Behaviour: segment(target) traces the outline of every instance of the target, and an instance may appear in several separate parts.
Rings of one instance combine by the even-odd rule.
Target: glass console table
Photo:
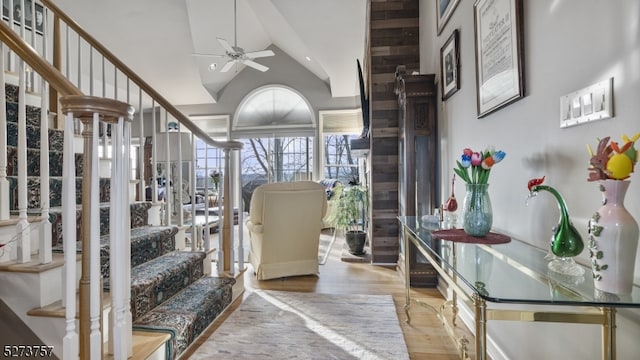
[[[398,220],[404,234],[405,248],[412,243],[424,255],[437,271],[440,277],[453,291],[452,299],[444,304],[440,310],[439,315],[449,334],[453,336],[464,358],[466,355],[466,339],[456,339],[454,330],[458,309],[458,301],[464,301],[475,314],[475,350],[477,359],[486,359],[486,331],[488,320],[498,320],[595,324],[602,326],[602,359],[616,359],[616,307],[640,307],[640,287],[634,286],[631,294],[619,295],[602,292],[595,289],[590,269],[586,268],[584,275],[577,277],[563,275],[547,270],[547,252],[516,239],[507,243],[491,245],[478,243],[457,242],[439,239],[432,235],[432,231],[438,229],[438,224],[422,223],[418,217],[400,216]],[[537,311],[535,305],[551,305],[570,306],[569,311]],[[406,293],[405,312],[410,323],[409,309],[411,304],[409,279],[405,279]],[[523,304],[522,310],[492,308],[492,303]],[[445,320],[443,310],[447,304],[452,308],[452,326]]]

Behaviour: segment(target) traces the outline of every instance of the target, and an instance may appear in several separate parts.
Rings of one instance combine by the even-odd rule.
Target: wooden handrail
[[[237,141],[217,141],[213,139],[205,132],[156,91],[105,47],[88,33],[78,24],[68,16],[57,6],[51,0],[41,0],[41,2],[78,34],[85,41],[98,51],[118,69],[144,91],[154,99],[157,104],[161,106],[177,120],[197,136],[211,146],[218,148],[236,150],[242,149],[244,143]]]
[[[42,58],[41,55],[14,31],[3,21],[0,21],[0,40],[4,43],[30,66],[36,72],[42,75],[50,85],[63,95],[83,95],[83,93],[58,70]]]

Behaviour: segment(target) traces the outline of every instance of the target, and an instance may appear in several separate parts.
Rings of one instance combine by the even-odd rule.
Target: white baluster
[[[40,127],[40,187],[41,217],[39,243],[39,261],[42,265],[52,262],[52,226],[49,219],[50,197],[50,190],[49,181],[50,177],[49,154],[49,137],[48,132],[49,128],[48,121],[48,95],[46,83],[41,80]],[[72,178],[75,179],[75,171]]]
[[[151,105],[152,113],[152,123],[151,121],[152,129],[152,157],[151,161],[152,173],[152,180],[150,185],[152,189],[152,201],[154,204],[158,202],[158,184],[157,180],[158,176],[157,167],[157,146],[156,123],[156,117],[155,100],[152,100],[152,107]]]
[[[76,214],[75,161],[74,148],[73,144],[74,140],[74,121],[73,114],[69,113],[65,120],[63,151],[62,203],[62,231],[64,235],[64,243],[63,241],[65,263],[64,272],[64,298],[66,331],[63,341],[63,359],[66,360],[78,359],[79,349],[79,338],[76,329],[76,256]]]
[[[234,152],[236,160],[234,163],[234,168],[236,176],[236,180],[234,183],[235,186],[236,202],[238,205],[238,268],[241,272],[244,268],[244,233],[243,229],[244,225],[243,216],[244,218],[244,213],[242,195],[242,185],[241,162],[241,152],[236,150]]]
[[[17,250],[17,262],[24,263],[31,261],[31,252],[30,233],[28,225],[27,209],[28,205],[27,170],[27,147],[26,120],[25,71],[25,63],[21,58],[18,62],[19,72],[18,107],[18,141],[17,145],[18,157],[18,200],[19,220],[17,224],[16,229],[18,239]]]
[[[40,78],[41,112],[41,191],[42,219],[40,229],[39,258],[41,264],[52,262],[51,242],[52,244],[52,230],[49,216],[50,200],[50,194],[49,177],[50,173],[48,148],[49,150],[49,138],[48,136],[49,122],[48,110],[49,106],[49,93],[48,86],[42,77]],[[42,57],[47,59],[48,53],[48,41],[47,36],[43,36],[42,53]],[[42,25],[43,35],[47,25],[47,20],[43,8],[43,21]],[[73,178],[75,182],[75,165],[73,166]],[[35,21],[32,23],[34,30],[36,26]],[[48,150],[43,153],[42,148]],[[35,7],[35,1],[31,4]]]
[[[0,220],[8,220],[10,216],[9,191],[9,183],[7,179],[7,116],[6,112],[5,75],[5,65],[4,61],[5,57],[5,49],[4,44],[0,43]]]
[[[165,192],[165,214],[166,218],[165,223],[166,226],[171,226],[172,203],[173,199],[171,188],[171,170],[170,155],[168,119],[167,111],[165,109],[164,113],[165,121],[165,150]]]
[[[139,90],[139,103],[138,107],[139,111],[139,133],[138,162],[138,176],[139,181],[138,186],[138,201],[146,201],[145,184],[147,179],[145,179],[144,147],[145,145],[144,126],[144,122],[142,98],[143,95],[141,87]]]
[[[191,173],[190,180],[191,202],[191,210],[192,228],[191,232],[192,240],[192,251],[202,250],[202,235],[200,231],[195,231],[198,227],[196,224],[196,181],[196,141],[195,134],[191,132],[191,148],[192,152],[191,156],[192,160]],[[204,226],[199,228],[202,229]]]
[[[234,274],[235,272],[236,247],[235,246],[235,216],[234,212],[235,198],[235,192],[231,184],[234,183],[236,174],[235,173],[235,156],[232,154],[236,152],[229,151],[227,161],[229,161],[229,166],[227,166],[229,173],[229,182],[227,183],[228,189],[229,200],[226,205],[230,207],[229,211],[226,211],[225,215],[229,217],[229,221],[226,223],[229,224],[229,249],[231,252],[229,258],[230,263],[229,268],[230,274]]]
[[[121,286],[123,290],[124,300],[124,305],[123,316],[125,323],[124,327],[125,331],[125,337],[127,353],[127,357],[133,356],[132,317],[130,303],[131,275],[130,271],[131,267],[131,214],[129,202],[129,186],[126,182],[122,196],[122,201],[124,205],[124,224],[121,228],[124,241],[123,252],[124,272]],[[134,112],[133,108],[130,107],[127,121],[124,122],[124,134],[123,138],[124,144],[124,154],[123,158],[127,160],[124,166],[124,172],[123,177],[127,183],[131,176],[131,168],[128,161],[130,159],[131,135],[131,122]]]
[[[90,177],[91,184],[90,189],[90,209],[83,209],[83,217],[90,213],[90,226],[87,232],[90,237],[83,241],[91,241],[90,254],[83,254],[83,256],[90,255],[90,278],[94,280],[90,284],[90,333],[89,338],[91,359],[100,359],[102,355],[102,335],[100,329],[100,323],[102,308],[101,302],[102,284],[100,270],[100,228],[99,196],[98,145],[98,135],[99,113],[93,113],[92,150],[92,158],[91,162]]]
[[[210,238],[209,212],[210,207],[209,202],[208,180],[209,176],[208,164],[209,160],[209,147],[207,143],[205,143],[205,182],[204,186],[205,202],[205,210],[204,217],[205,221],[204,234],[203,244],[205,251],[209,251],[211,249]]]
[[[177,152],[178,157],[177,160],[177,184],[174,184],[174,194],[176,197],[175,205],[178,217],[178,225],[182,227],[184,224],[183,199],[182,200],[183,184],[183,165],[182,158],[183,160],[182,147],[182,129],[179,125],[177,136],[178,137]]]
[[[125,256],[127,244],[124,238],[125,234],[123,230],[129,228],[123,224],[127,217],[123,209],[128,205],[123,196],[128,187],[124,177],[125,159],[123,155],[123,121],[121,117],[117,123],[111,123],[113,143],[111,174],[110,215],[110,288],[112,303],[111,319],[112,353],[116,359],[126,359],[127,355],[126,325],[124,304],[126,291],[123,287],[126,280],[125,272],[128,268]]]

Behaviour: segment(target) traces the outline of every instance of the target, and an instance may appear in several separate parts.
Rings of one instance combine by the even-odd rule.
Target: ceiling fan
[[[219,58],[228,58],[227,62],[221,67],[220,72],[227,72],[236,64],[241,63],[263,72],[268,71],[268,67],[253,61],[254,59],[258,58],[274,56],[274,52],[270,50],[266,50],[247,52],[242,48],[237,45],[237,13],[236,0],[234,0],[234,45],[232,46],[227,40],[218,37],[217,40],[225,51],[225,54],[205,54],[195,53],[192,55],[197,56]],[[218,65],[212,63],[210,68],[214,69]]]

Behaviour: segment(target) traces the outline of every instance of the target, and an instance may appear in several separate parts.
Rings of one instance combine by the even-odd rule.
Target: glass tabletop
[[[417,240],[417,246],[425,251],[438,262],[439,266],[453,275],[462,283],[488,301],[510,303],[522,303],[603,306],[640,307],[640,287],[634,286],[631,294],[611,294],[595,289],[591,269],[585,266],[583,276],[573,276],[565,275],[548,270],[548,252],[514,238],[508,243],[490,245],[449,241],[435,238],[431,232],[438,229],[438,223],[426,223],[415,217],[398,216],[399,224]]]

